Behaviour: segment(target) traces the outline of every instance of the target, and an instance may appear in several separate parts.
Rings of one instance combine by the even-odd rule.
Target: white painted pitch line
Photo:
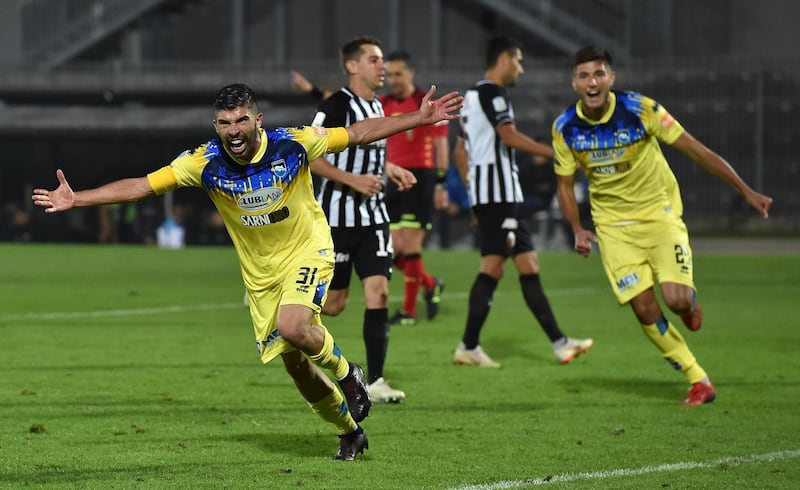
[[[222,309],[245,308],[242,302],[235,303],[202,304],[190,305],[176,305],[161,307],[142,308],[132,309],[100,310],[76,312],[60,312],[16,314],[0,316],[0,322],[5,321],[34,320],[58,320],[76,318],[94,318],[128,316],[173,313],[181,313],[191,311],[204,311]]]
[[[180,313],[192,311],[204,311],[226,309],[246,308],[241,302],[186,305],[175,305],[160,307],[126,309],[65,312],[29,313],[4,315],[0,317],[0,322],[35,320],[39,321],[87,318],[119,317],[158,314]],[[585,287],[577,288],[554,289],[546,292],[550,296],[562,296],[588,294],[596,292],[598,288]],[[466,300],[469,296],[468,292],[445,293],[445,299]],[[363,303],[363,296],[356,296],[348,301],[356,303]],[[389,297],[393,301],[399,301],[404,298],[398,295]],[[495,295],[504,295],[501,291]]]
[[[738,466],[752,463],[769,462],[800,457],[800,450],[787,450],[775,452],[738,457],[726,457],[708,462],[682,462],[636,468],[627,468],[578,473],[569,473],[539,478],[460,486],[454,490],[496,490],[517,488],[578,481],[599,480],[663,472],[691,470],[701,468],[713,468],[721,465]]]

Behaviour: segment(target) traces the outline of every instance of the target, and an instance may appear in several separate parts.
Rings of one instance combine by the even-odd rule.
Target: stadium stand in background
[[[96,185],[93,169],[103,165],[106,180],[147,172],[174,158],[177,150],[212,134],[207,101],[221,86],[235,81],[250,84],[259,96],[267,126],[307,122],[314,112],[314,101],[290,91],[288,71],[296,68],[324,88],[342,85],[337,48],[344,39],[371,33],[384,39],[387,51],[402,48],[412,53],[425,83],[435,82],[444,90],[468,88],[482,72],[482,43],[501,26],[524,43],[526,75],[512,92],[519,127],[529,134],[546,134],[554,116],[575,99],[568,89],[570,54],[588,42],[604,46],[616,56],[621,89],[632,88],[657,98],[696,136],[729,159],[745,180],[776,199],[768,222],[757,219],[735,193],[676,154],[666,151],[683,189],[687,222],[693,230],[797,235],[800,230],[800,162],[791,142],[800,139],[800,127],[790,118],[800,105],[800,53],[790,47],[800,45],[793,0],[766,0],[757,4],[741,0],[573,0],[564,3],[551,0],[297,0],[5,0],[0,25],[0,141],[4,149],[0,167],[0,240],[96,241],[99,219],[95,211],[80,212],[42,226],[38,213],[29,214],[31,182],[48,182],[57,167],[67,168],[76,187]],[[175,194],[176,204],[186,210],[187,243],[217,242],[216,223],[200,193]],[[160,222],[161,206],[150,203],[136,213],[151,226]]]

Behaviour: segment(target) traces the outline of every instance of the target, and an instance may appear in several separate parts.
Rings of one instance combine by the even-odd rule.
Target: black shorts
[[[410,190],[400,192],[395,183],[390,180],[387,185],[385,201],[388,209],[392,229],[404,227],[411,228],[430,229],[434,210],[433,197],[436,181],[436,169],[407,169],[415,175],[417,182]]]
[[[472,208],[478,223],[479,239],[481,256],[492,255],[501,255],[505,257],[513,256],[535,250],[525,220],[521,219],[519,215],[518,204],[503,203],[505,204],[493,204],[477,205]]]
[[[391,278],[392,255],[391,236],[388,223],[386,224],[360,228],[348,228],[338,227],[330,228],[334,244],[335,262],[334,275],[329,289],[334,290],[348,289],[353,268],[361,280],[370,276],[382,275]]]

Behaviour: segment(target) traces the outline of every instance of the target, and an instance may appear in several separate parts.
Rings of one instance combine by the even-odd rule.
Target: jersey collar
[[[582,108],[582,101],[579,100],[576,106],[576,112],[578,117],[592,124],[602,124],[608,122],[611,118],[614,112],[616,104],[616,95],[612,90],[609,94],[609,101],[610,99],[609,107],[600,120],[593,120],[585,115],[584,114]]]

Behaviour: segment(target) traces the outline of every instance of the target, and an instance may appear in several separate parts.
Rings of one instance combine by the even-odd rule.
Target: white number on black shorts
[[[382,229],[376,229],[375,232],[377,237],[378,245],[378,249],[376,252],[376,256],[381,257],[387,257],[393,253],[391,234],[387,240]]]

